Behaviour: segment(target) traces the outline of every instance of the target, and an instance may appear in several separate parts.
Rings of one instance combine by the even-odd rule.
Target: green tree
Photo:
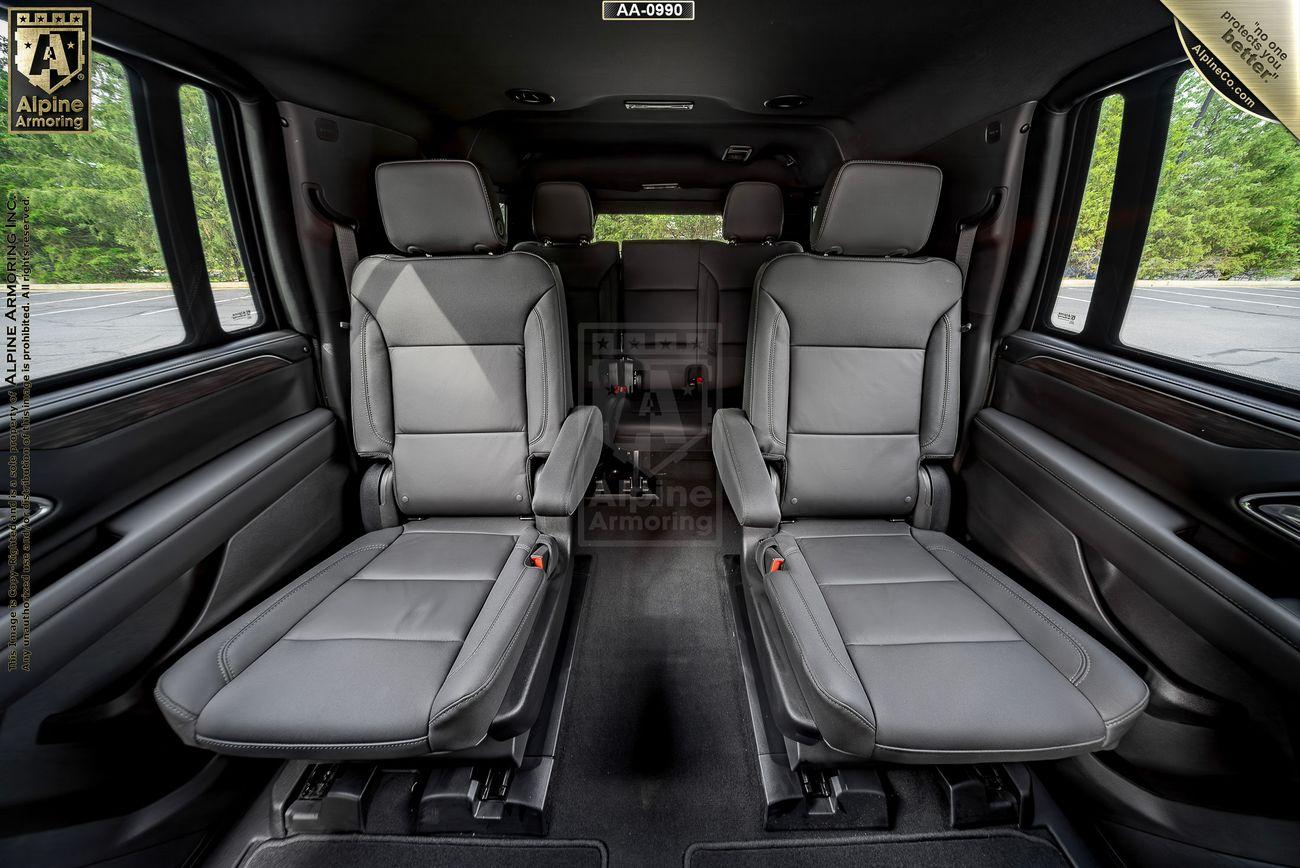
[[[214,130],[206,94],[198,88],[186,85],[180,88],[180,104],[189,171],[204,254],[209,274],[213,281],[245,281],[244,268],[225,191],[223,177],[215,140]]]
[[[593,232],[598,241],[618,241],[649,239],[694,240],[722,240],[722,223],[720,215],[706,214],[599,214]]]
[[[0,188],[18,191],[30,197],[33,216],[33,277],[36,282],[57,283],[129,280],[167,280],[157,233],[146,190],[126,74],[119,62],[97,54],[92,65],[92,134],[0,134]],[[0,92],[7,101],[8,39],[0,38]]]

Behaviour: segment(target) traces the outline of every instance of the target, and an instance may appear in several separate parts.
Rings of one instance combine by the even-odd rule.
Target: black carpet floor
[[[988,866],[1003,868],[1062,868],[1068,864],[1054,845],[1042,839],[1016,832],[1007,831],[983,834],[921,836],[913,838],[869,838],[773,839],[761,841],[699,845],[690,849],[686,859],[687,868],[772,868],[790,866],[815,868],[855,868],[868,865],[874,868],[974,868]]]
[[[602,868],[609,863],[604,846],[596,841],[562,841],[558,840],[445,838],[297,836],[293,838],[264,842],[250,856],[244,868],[390,868],[540,868]]]
[[[724,588],[717,562],[718,540],[647,528],[636,541],[590,547],[595,559],[580,624],[574,677],[567,700],[556,774],[550,796],[552,836],[564,838],[596,838],[607,843],[612,865],[680,864],[687,847],[694,842],[756,836],[762,833],[761,793],[730,611],[724,608]],[[700,515],[715,515],[716,503],[694,506]],[[679,471],[678,480],[690,484],[689,477]],[[715,526],[710,534],[727,532]]]

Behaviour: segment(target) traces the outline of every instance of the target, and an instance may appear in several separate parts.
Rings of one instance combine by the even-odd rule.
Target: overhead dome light
[[[809,97],[796,94],[788,94],[774,97],[769,99],[764,102],[765,108],[780,110],[786,110],[800,108],[807,105],[812,101]]]
[[[506,91],[506,95],[514,101],[520,104],[534,106],[547,105],[555,102],[555,98],[549,94],[541,91],[528,89],[517,88]]]

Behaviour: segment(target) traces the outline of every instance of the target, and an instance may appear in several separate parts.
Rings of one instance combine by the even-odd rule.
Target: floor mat
[[[609,863],[605,847],[598,841],[509,839],[307,836],[298,836],[287,839],[268,841],[257,847],[243,864],[243,868],[371,868],[378,865],[387,868],[460,868],[469,864],[479,868],[603,868]]]
[[[686,546],[673,533],[655,534],[648,526],[639,539],[614,545],[591,545],[596,558],[578,633],[577,657],[560,739],[560,753],[550,795],[552,835],[605,841],[614,865],[679,864],[685,848],[694,841],[762,835],[761,792],[730,612],[724,609],[724,591],[717,564],[718,541]],[[680,466],[674,483],[712,485],[711,466],[704,463],[699,477],[688,481]],[[711,514],[718,505],[698,497],[681,511]]]
[[[1002,868],[1063,868],[1068,864],[1058,849],[1050,841],[1016,832],[875,838],[771,839],[766,841],[697,844],[689,848],[685,857],[686,868],[773,868],[777,866],[808,866],[812,868],[847,868],[861,866],[876,868],[972,868],[976,866],[998,866]]]

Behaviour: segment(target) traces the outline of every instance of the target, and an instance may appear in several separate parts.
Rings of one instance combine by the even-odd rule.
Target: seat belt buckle
[[[771,545],[764,550],[762,560],[765,573],[774,573],[784,570],[785,560],[780,551],[775,545]]]
[[[545,544],[539,544],[533,548],[528,557],[529,564],[533,567],[542,570],[545,574],[549,574],[551,563],[551,551],[549,546]]]

